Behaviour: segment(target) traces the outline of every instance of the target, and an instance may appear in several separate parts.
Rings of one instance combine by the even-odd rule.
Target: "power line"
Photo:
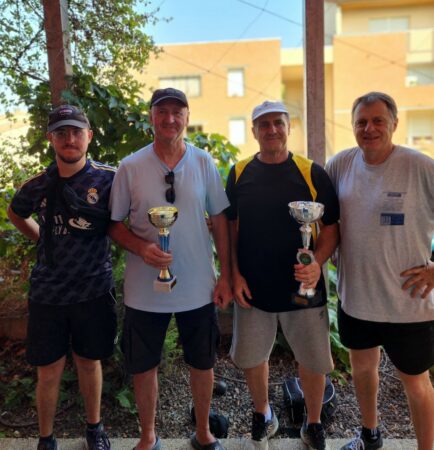
[[[227,79],[225,75],[215,72],[192,61],[173,54],[164,49],[164,53],[173,58],[190,65],[202,71],[207,74],[212,75],[218,78],[225,80]],[[257,89],[245,84],[245,89],[249,91],[264,97],[270,100],[280,101],[281,99],[268,94],[262,90]],[[304,108],[300,107],[298,104],[289,102],[284,102],[293,109],[299,112],[301,118],[304,114]],[[339,128],[344,129],[348,131],[352,131],[352,128],[342,125],[338,123],[331,119],[326,118],[325,121]],[[274,79],[277,75],[276,73],[272,79]],[[280,74],[280,67],[278,72]],[[272,82],[270,80],[269,84]]]
[[[381,54],[373,52],[359,46],[346,41],[340,41],[340,43],[363,53],[367,56],[372,56],[377,58],[388,63],[388,64],[407,69],[407,64],[404,64],[396,60],[386,58]],[[297,22],[282,15],[266,9],[267,8],[261,8],[254,4],[245,0],[235,0],[255,9],[260,9],[261,11],[285,21],[291,23],[300,27],[304,27],[301,23]],[[418,73],[422,75],[426,78],[434,80],[434,76],[430,76],[430,75],[420,71],[414,70],[414,73]],[[325,33],[326,37],[332,38],[340,35],[329,34]]]
[[[212,69],[229,53],[232,48],[236,46],[241,39],[251,27],[262,15],[264,10],[268,4],[269,0],[266,0],[264,5],[258,15],[254,17],[252,21],[247,25],[243,31],[235,41],[232,45],[229,46],[225,52],[223,52],[219,59],[212,65],[210,69]]]

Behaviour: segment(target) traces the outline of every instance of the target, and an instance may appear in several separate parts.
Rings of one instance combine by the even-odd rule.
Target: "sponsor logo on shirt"
[[[68,222],[71,227],[82,230],[91,230],[92,228],[92,224],[84,219],[85,218],[78,217],[80,218],[70,218]]]

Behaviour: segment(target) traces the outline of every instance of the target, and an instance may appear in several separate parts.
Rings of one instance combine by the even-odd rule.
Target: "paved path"
[[[0,439],[0,450],[36,450],[37,444],[37,439],[5,439]],[[299,439],[276,438],[270,441],[270,450],[306,450]],[[384,442],[383,450],[417,450],[416,440],[399,440],[385,439]],[[163,450],[192,450],[187,439],[165,439],[161,441]],[[83,439],[58,439],[59,450],[84,450],[87,448]],[[112,450],[132,450],[138,439],[111,439],[111,444]],[[227,450],[241,450],[242,439],[222,439],[221,442]],[[337,439],[327,441],[331,450],[339,450],[342,445],[348,440]]]

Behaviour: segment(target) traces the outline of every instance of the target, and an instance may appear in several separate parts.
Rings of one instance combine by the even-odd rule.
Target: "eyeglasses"
[[[175,175],[173,171],[169,171],[165,176],[165,182],[171,186],[165,192],[166,201],[173,204],[175,201],[175,192],[174,185]]]
[[[78,128],[71,128],[67,129],[63,128],[60,128],[60,129],[52,131],[53,136],[58,139],[65,139],[69,136],[71,135],[75,138],[82,138],[84,135],[84,129]]]

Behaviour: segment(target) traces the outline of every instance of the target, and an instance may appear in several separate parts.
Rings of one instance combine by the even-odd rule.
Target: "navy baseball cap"
[[[51,132],[60,127],[65,126],[72,126],[80,128],[90,128],[90,124],[88,119],[86,115],[83,111],[76,107],[71,105],[62,105],[52,110],[49,114],[48,125],[48,132]]]
[[[181,91],[177,89],[173,88],[166,88],[162,89],[157,89],[153,94],[151,98],[150,107],[154,106],[164,100],[169,99],[173,99],[178,101],[182,103],[185,107],[189,107],[187,99],[185,94]]]

